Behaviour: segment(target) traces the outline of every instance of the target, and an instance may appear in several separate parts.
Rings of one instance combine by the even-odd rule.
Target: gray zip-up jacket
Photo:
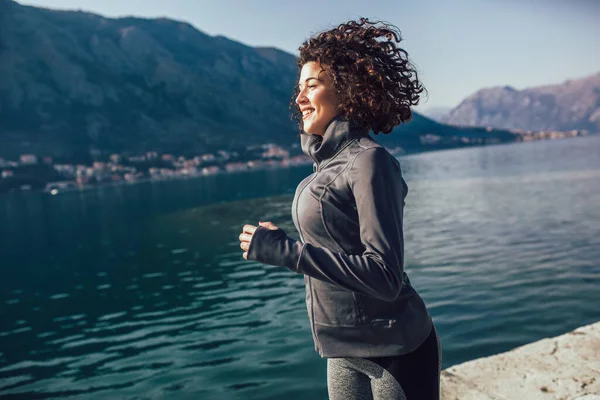
[[[283,266],[304,275],[306,286],[306,301],[316,351],[323,357],[382,357],[406,354],[416,349],[426,339],[432,327],[432,322],[424,303],[412,286],[403,268],[403,210],[407,187],[402,175],[399,163],[387,150],[378,144],[366,133],[352,129],[350,123],[337,117],[328,126],[324,136],[301,134],[302,150],[314,160],[313,173],[299,184],[292,205],[292,217],[301,240],[297,241],[287,236],[282,229],[271,230],[260,226],[255,231],[248,250],[248,259],[272,265]]]

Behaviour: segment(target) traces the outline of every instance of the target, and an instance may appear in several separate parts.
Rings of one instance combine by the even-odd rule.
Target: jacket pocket
[[[321,325],[332,326],[355,326],[360,324],[360,314],[353,292],[346,290],[334,285],[314,279],[313,281],[313,294],[312,305],[314,313],[314,322]]]
[[[393,302],[389,302],[360,294],[356,294],[357,308],[361,310],[361,317],[363,323],[379,325],[389,325],[394,324],[396,320],[406,312],[406,308],[408,303],[406,298],[400,297]]]

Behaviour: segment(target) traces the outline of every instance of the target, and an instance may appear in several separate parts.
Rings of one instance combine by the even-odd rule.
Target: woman
[[[403,270],[403,207],[407,189],[398,161],[369,136],[369,132],[387,134],[396,126],[411,119],[410,106],[417,104],[424,89],[407,57],[407,53],[396,45],[401,40],[396,27],[361,19],[318,34],[299,47],[299,82],[294,95],[294,110],[300,126],[302,150],[314,160],[314,172],[299,184],[292,205],[292,216],[301,241],[294,240],[271,222],[260,222],[259,226],[245,225],[240,238],[244,258],[283,267],[304,275],[308,313],[316,350],[327,362],[328,390],[330,399],[399,399],[420,400],[439,399],[440,352],[438,339],[428,311]]]

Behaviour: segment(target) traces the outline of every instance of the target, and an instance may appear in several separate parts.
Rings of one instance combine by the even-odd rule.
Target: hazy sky
[[[586,76],[600,71],[600,0],[373,0],[350,0],[342,1],[308,0],[298,1],[270,0],[25,0],[18,3],[51,8],[85,10],[111,17],[130,15],[146,17],[165,17],[189,22],[200,30],[212,35],[222,35],[251,46],[273,46],[295,54],[300,44],[312,34],[362,16],[393,23],[401,30],[404,40],[402,44],[415,64],[429,93],[428,101],[419,106],[420,110],[441,106],[455,107],[462,99],[483,87],[509,85],[519,88],[562,82],[568,79]]]

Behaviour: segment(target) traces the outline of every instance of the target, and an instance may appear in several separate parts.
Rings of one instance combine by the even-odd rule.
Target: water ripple
[[[288,195],[153,212],[134,223],[123,213],[123,224],[113,229],[105,224],[108,197],[99,198],[95,211],[73,219],[53,208],[44,209],[48,218],[27,219],[36,213],[23,212],[22,226],[37,226],[35,238],[0,223],[2,238],[22,237],[24,252],[19,253],[18,266],[9,264],[0,296],[2,311],[0,367],[0,395],[15,398],[45,398],[68,397],[81,399],[144,398],[317,398],[325,395],[325,363],[315,354],[307,320],[302,277],[285,269],[243,260],[237,238],[244,223],[270,219],[292,236],[296,233],[289,217],[292,196]],[[406,272],[428,305],[442,339],[445,366],[502,351],[600,319],[598,312],[600,277],[600,187],[595,184],[600,176],[600,164],[574,142],[542,144],[554,163],[544,165],[550,172],[539,172],[539,165],[521,164],[520,171],[500,160],[534,157],[533,146],[473,149],[406,157],[402,162],[410,187],[405,218]],[[94,193],[78,197],[52,197],[53,206],[76,213]],[[269,180],[296,183],[306,174],[289,170],[261,176],[260,188]],[[199,184],[207,191],[225,190],[217,180],[180,184],[188,199]],[[137,187],[148,201],[163,196],[177,196],[174,190],[165,192],[152,185]],[[484,157],[497,161],[494,169],[472,169]],[[558,170],[567,150],[578,156]],[[2,248],[9,261],[18,247]]]

